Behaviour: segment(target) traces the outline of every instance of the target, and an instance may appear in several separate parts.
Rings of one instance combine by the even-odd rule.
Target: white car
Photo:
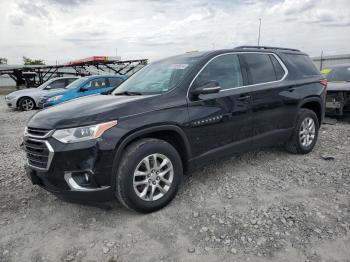
[[[7,105],[12,108],[18,108],[24,111],[35,109],[38,105],[40,98],[45,95],[50,95],[56,92],[61,92],[65,87],[73,82],[80,77],[71,76],[73,77],[61,77],[53,78],[47,81],[38,87],[36,88],[32,88],[15,91],[5,96],[5,100]]]

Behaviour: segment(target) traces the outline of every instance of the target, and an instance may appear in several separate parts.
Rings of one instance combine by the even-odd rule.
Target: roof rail
[[[280,50],[295,51],[299,51],[299,52],[301,51],[297,49],[287,48],[276,47],[266,46],[239,46],[233,49],[273,49]]]

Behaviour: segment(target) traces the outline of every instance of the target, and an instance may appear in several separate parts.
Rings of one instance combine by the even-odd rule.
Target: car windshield
[[[67,89],[73,89],[78,87],[83,83],[89,79],[86,77],[82,77],[84,78],[80,78],[76,80],[70,84],[65,87]]]
[[[328,81],[333,82],[350,82],[350,66],[346,66],[342,67],[338,67],[332,68],[326,77]]]
[[[114,90],[112,94],[131,93],[136,93],[145,95],[158,94],[164,93],[174,88],[183,78],[186,74],[199,59],[199,56],[187,55],[182,55],[161,60],[150,64],[135,74],[129,79],[127,80]]]

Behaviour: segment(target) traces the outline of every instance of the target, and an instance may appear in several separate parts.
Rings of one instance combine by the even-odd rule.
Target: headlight
[[[47,102],[53,102],[57,100],[58,100],[64,96],[62,95],[58,95],[47,99]]]
[[[95,125],[72,128],[56,130],[53,135],[54,138],[63,143],[72,143],[84,141],[99,138],[105,131],[114,126],[118,124],[117,123],[116,119],[115,121],[108,122]]]

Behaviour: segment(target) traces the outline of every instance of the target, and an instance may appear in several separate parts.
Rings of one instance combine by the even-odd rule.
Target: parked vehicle
[[[78,79],[78,77],[71,76],[73,77],[61,77],[53,78],[47,81],[38,87],[15,91],[5,96],[5,100],[7,105],[12,108],[18,108],[22,110],[26,111],[34,109],[38,106],[40,98],[44,95],[54,94],[62,90],[68,85]]]
[[[62,198],[71,201],[107,201],[116,198],[126,207],[141,212],[152,212],[165,206],[174,198],[181,183],[183,174],[214,159],[218,159],[255,148],[282,144],[290,152],[300,154],[309,153],[315,145],[324,114],[326,83],[308,56],[299,50],[268,47],[239,47],[234,49],[204,52],[194,52],[168,58],[150,64],[132,76],[109,95],[88,97],[63,104],[39,112],[30,120],[25,131],[24,142],[28,160],[28,175],[34,183]]]
[[[77,81],[66,87],[66,89],[59,93],[56,93],[52,95],[46,95],[40,98],[39,105],[40,108],[44,108],[59,104],[70,100],[75,99],[82,97],[104,93],[106,93],[118,86],[127,79],[127,76],[121,75],[94,75],[81,78]]]
[[[321,71],[326,77],[328,82],[326,102],[326,112],[332,114],[342,116],[344,113],[344,111],[350,111],[350,64],[343,64],[341,65],[336,65],[331,67],[325,68]]]

